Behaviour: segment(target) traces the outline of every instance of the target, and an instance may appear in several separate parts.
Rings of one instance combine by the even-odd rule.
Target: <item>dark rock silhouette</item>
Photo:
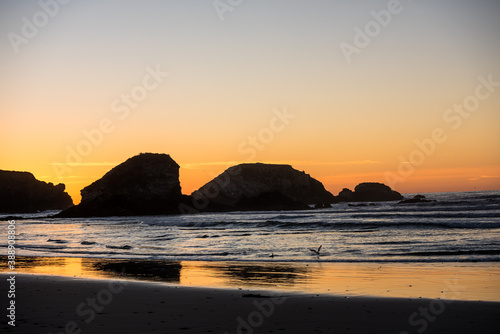
[[[354,193],[352,190],[345,188],[338,194],[338,195],[336,198],[336,202],[348,202],[355,201]]]
[[[388,186],[384,184],[380,183],[368,182],[370,183],[362,183],[356,186],[354,192],[348,189],[344,188],[335,199],[337,203],[338,202],[368,202],[391,201],[401,200],[405,198],[399,193],[393,190]]]
[[[431,202],[435,202],[435,200],[432,200],[426,199],[424,195],[415,195],[413,198],[409,199],[405,199],[399,202],[399,204],[405,204],[422,203]]]
[[[389,201],[400,200],[404,197],[399,193],[393,190],[388,186],[384,184],[380,183],[361,183],[355,187],[354,192],[355,197],[357,201]]]
[[[255,197],[248,198],[243,196],[234,206],[237,210],[242,211],[266,211],[273,210],[271,211],[296,210],[307,210],[311,208],[308,205],[298,201],[289,198],[279,192],[264,192]]]
[[[65,184],[60,184],[56,185],[37,180],[34,175],[28,172],[10,171],[0,170],[0,213],[30,213],[48,210],[60,210],[65,209],[73,205],[72,199],[65,191]]]
[[[179,180],[179,166],[170,156],[165,154],[144,153],[133,157],[109,171],[100,179],[81,190],[82,199],[80,204],[62,212],[56,217],[78,217],[144,215],[179,213],[178,206],[185,199],[182,195]]]
[[[251,207],[257,210],[279,210],[286,207],[301,209],[306,207],[302,204],[330,203],[334,202],[334,196],[326,190],[322,184],[304,172],[297,171],[289,165],[285,165],[254,163],[248,163],[231,167],[196,191],[192,194],[193,198],[203,198],[210,202],[210,205],[222,205],[235,210],[243,210]]]
[[[296,170],[289,165],[253,163],[243,164],[231,167],[196,191],[190,196],[182,195],[179,180],[179,165],[167,154],[144,153],[133,157],[115,167],[98,180],[81,190],[82,200],[79,205],[68,208],[54,217],[81,217],[120,216],[211,212],[277,210],[301,210],[310,209],[309,205],[314,204],[316,208],[329,208],[331,203],[344,202],[369,202],[403,200],[402,195],[382,183],[360,183],[354,190],[344,189],[335,197],[324,188],[323,184],[304,172]]]

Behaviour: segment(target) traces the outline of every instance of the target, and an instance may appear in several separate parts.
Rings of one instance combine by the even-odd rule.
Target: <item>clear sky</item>
[[[383,182],[402,192],[462,191],[500,189],[500,0],[307,1],[276,0],[78,1],[14,1],[0,0],[0,169],[30,171],[40,180],[65,183],[75,202],[80,202],[79,190],[99,178],[112,167],[141,152],[168,153],[179,163],[183,193],[189,194],[232,164],[243,162],[287,163],[316,177],[333,193],[365,181]]]

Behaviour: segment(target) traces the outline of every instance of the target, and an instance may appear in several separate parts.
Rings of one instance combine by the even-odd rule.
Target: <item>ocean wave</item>
[[[38,253],[37,256],[52,257],[66,256],[64,257],[87,258],[136,259],[153,260],[178,261],[233,261],[252,263],[256,261],[270,263],[281,263],[285,261],[288,263],[355,263],[428,263],[495,263],[500,262],[500,254],[463,254],[459,256],[451,254],[438,256],[404,256],[400,253],[374,256],[370,257],[361,257],[357,256],[358,252],[349,252],[356,257],[343,257],[337,256],[333,257],[297,258],[288,258],[284,259],[280,255],[270,259],[266,253],[257,258],[253,257],[246,258],[237,253],[225,252],[203,253],[177,253],[173,254],[127,253],[125,254],[112,251],[108,252],[90,251],[84,252],[77,250],[61,250],[49,253]]]
[[[45,254],[42,256],[59,256],[62,254],[72,254],[82,258],[95,257],[101,257],[103,258],[110,255],[116,255],[122,258],[140,258],[145,259],[152,258],[170,260],[180,260],[184,259],[188,260],[214,260],[214,257],[225,257],[234,256],[233,260],[237,259],[242,254],[234,252],[212,252],[174,253],[170,252],[163,254],[159,254],[156,252],[155,254],[139,252],[129,252],[125,254],[112,251],[107,252],[105,251],[83,251],[75,249],[62,249],[50,254]]]
[[[500,202],[500,194],[486,194],[482,195],[478,195],[474,197],[473,198],[473,199],[477,199],[481,200],[484,199],[488,200],[493,199],[493,200],[497,199],[499,204]]]
[[[74,223],[79,223],[86,226],[107,226],[111,225],[115,226],[132,225],[140,225],[145,223],[141,220],[134,219],[132,220],[127,220],[112,218],[91,218],[85,219],[73,218],[68,220],[66,219],[60,221],[62,222],[76,224]]]
[[[59,250],[66,249],[69,247],[65,246],[45,245],[18,245],[17,248],[25,250]]]
[[[147,240],[154,241],[167,241],[176,239],[176,237],[171,236],[169,237],[158,237],[149,239]]]
[[[355,219],[363,219],[376,218],[380,219],[384,218],[386,219],[406,217],[428,219],[458,218],[462,219],[471,218],[469,219],[486,218],[500,218],[500,211],[486,211],[483,210],[479,211],[464,212],[444,211],[421,212],[411,213],[405,212],[387,213],[383,212],[371,213],[360,213],[352,214],[348,217]]]
[[[433,229],[437,228],[448,229],[496,229],[500,228],[500,222],[424,222],[414,222],[410,221],[404,222],[392,222],[382,221],[380,222],[369,222],[371,223],[358,222],[336,223],[335,225],[347,227],[368,226],[373,228],[392,227],[396,228],[425,229]]]
[[[418,244],[432,244],[432,242],[418,241],[412,241],[404,240],[402,241],[390,241],[370,242],[351,242],[347,244],[352,245],[364,245],[362,246],[371,245],[399,245]]]
[[[129,245],[117,246],[110,245],[106,245],[105,247],[111,249],[112,249],[129,250],[133,248],[133,247]]]
[[[400,205],[394,202],[362,207],[349,207],[346,203],[336,204],[328,209],[305,211],[211,213],[194,215],[122,217],[67,219],[35,219],[22,221],[18,242],[23,255],[34,256],[92,257],[107,258],[217,261],[320,262],[500,262],[500,192],[445,194],[424,194],[429,198],[438,201],[411,205]],[[310,254],[309,248],[317,246],[324,244],[319,258]],[[275,258],[268,257],[274,252]],[[7,248],[5,243],[0,250]]]
[[[207,222],[198,222],[186,223],[191,227],[197,227],[193,230],[204,228],[211,228],[224,227],[225,229],[234,228],[255,228],[259,229],[264,228],[287,229],[319,229],[326,230],[349,229],[357,229],[361,230],[376,229],[385,227],[400,228],[432,228],[455,229],[495,229],[500,228],[500,222],[479,222],[467,221],[463,222],[459,221],[430,221],[426,222],[418,221],[392,221],[384,220],[367,222],[360,219],[357,221],[340,222],[316,221],[310,221],[304,222],[268,220],[259,222],[251,221],[229,221]],[[371,218],[378,218],[377,215]]]
[[[433,202],[419,203],[419,207],[418,205],[417,208],[434,207],[441,207],[445,210],[477,211],[478,210],[498,210],[500,207],[500,202],[496,199],[487,199],[480,201],[461,200],[455,201],[449,201]]]
[[[315,217],[316,215],[298,214],[293,214],[285,215],[287,214],[282,214],[270,218],[271,220],[294,219],[302,219]]]
[[[51,242],[59,244],[64,244],[69,242],[67,240],[57,239],[48,239],[47,242]]]
[[[413,252],[409,251],[400,253],[385,253],[380,255],[387,256],[451,256],[474,255],[500,255],[500,249],[488,249],[484,250],[477,249],[473,250],[453,250],[431,251],[421,251]]]
[[[109,222],[115,225],[138,225],[143,224],[143,221],[134,220],[126,221],[127,220],[123,221]]]

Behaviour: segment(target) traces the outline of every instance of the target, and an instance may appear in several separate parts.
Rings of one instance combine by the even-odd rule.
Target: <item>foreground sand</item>
[[[135,281],[73,278],[54,276],[24,274],[16,276],[16,328],[7,325],[7,317],[2,315],[0,333],[222,333],[396,333],[469,333],[496,332],[500,327],[497,319],[500,312],[500,303],[490,302],[456,301],[433,299],[384,298],[294,294],[289,292],[252,291],[235,289],[195,288]],[[8,283],[6,274],[0,274],[0,307],[6,314]]]

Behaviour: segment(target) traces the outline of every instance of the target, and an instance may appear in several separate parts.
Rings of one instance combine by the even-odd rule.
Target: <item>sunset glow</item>
[[[351,1],[248,1],[221,15],[209,1],[177,1],[159,2],[121,1],[119,6],[95,0],[62,4],[51,14],[36,1],[0,1],[0,73],[0,140],[1,146],[0,169],[32,172],[39,180],[65,184],[76,205],[80,200],[80,190],[105,174],[108,170],[140,152],[168,153],[179,164],[182,193],[189,194],[233,164],[245,162],[287,163],[321,181],[332,194],[366,181],[384,182],[402,193],[489,190],[500,189],[500,39],[500,2],[491,0],[469,1],[396,1],[355,2]],[[357,51],[347,56],[342,43],[356,47]],[[357,31],[367,31],[364,46]],[[41,22],[40,11],[46,11],[47,23]],[[28,20],[35,27],[29,36]]]

